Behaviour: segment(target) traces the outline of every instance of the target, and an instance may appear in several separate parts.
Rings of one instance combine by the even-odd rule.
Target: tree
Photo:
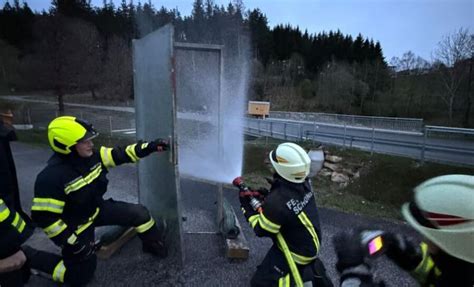
[[[142,6],[139,5],[137,8],[136,18],[135,19],[137,24],[138,36],[142,37],[150,33],[155,29],[158,27],[155,23],[155,11],[156,11],[153,6],[150,1],[150,3],[146,3]]]
[[[188,31],[189,39],[193,42],[208,42],[208,35],[209,35],[206,31],[206,21],[205,14],[204,5],[202,0],[195,0],[193,3],[193,7],[191,17],[192,24],[188,26]]]
[[[429,71],[430,65],[427,61],[420,57],[415,55],[412,51],[408,51],[403,54],[401,58],[393,57],[390,64],[395,67],[396,75],[396,82],[394,82],[393,91],[397,90],[397,96],[399,99],[399,103],[397,104],[406,116],[411,116],[414,109],[419,108],[415,103],[423,103],[426,90],[427,81],[422,81],[423,79],[422,75]]]
[[[272,41],[271,34],[270,30],[268,26],[268,21],[265,15],[258,9],[255,9],[249,13],[248,19],[248,23],[252,39],[253,49],[253,56],[259,60],[265,65],[267,64],[270,57],[272,45]]]
[[[344,113],[352,113],[352,105],[357,104],[357,100],[362,101],[368,94],[368,86],[355,78],[351,71],[350,67],[343,63],[332,62],[318,75],[317,84],[317,99],[320,107],[333,112]]]
[[[92,9],[90,5],[90,0],[52,0],[51,3],[52,6],[50,10],[50,14],[57,14],[59,13],[65,16],[72,17],[77,17],[82,18],[86,20],[90,20],[90,17],[92,13]]]
[[[18,75],[19,61],[18,62],[19,51],[14,47],[10,45],[4,41],[0,39],[0,87],[4,86],[6,88],[13,85],[17,83],[18,79]]]
[[[471,126],[469,125],[471,112],[472,102],[474,101],[473,97],[474,91],[474,79],[473,81],[474,75],[473,67],[474,65],[474,57],[469,58],[469,69],[467,85],[466,92],[466,109],[464,115],[463,122],[463,126],[467,128],[467,127]],[[474,42],[474,41],[471,35],[471,41]]]
[[[78,18],[69,18],[57,13],[56,15],[43,18],[38,21],[35,26],[35,33],[37,40],[35,44],[32,62],[38,65],[34,71],[38,71],[33,75],[29,74],[31,79],[35,78],[41,84],[43,88],[55,90],[54,91],[58,101],[58,108],[60,113],[64,113],[64,94],[77,91],[83,89],[87,89],[94,93],[97,73],[100,69],[100,42],[98,33],[92,24]]]
[[[72,57],[76,57],[80,62],[77,67],[77,81],[79,89],[84,90],[88,90],[93,98],[93,99],[97,99],[96,91],[100,83],[101,74],[103,69],[102,63],[103,45],[102,39],[96,27],[92,23],[77,19],[74,19],[70,24],[70,28],[75,31],[75,38],[70,41],[78,41],[78,45],[81,47],[81,51],[77,51]]]
[[[453,118],[453,109],[455,102],[459,95],[459,91],[462,81],[468,77],[469,73],[466,65],[462,64],[464,60],[474,57],[474,53],[473,34],[470,35],[467,29],[460,28],[456,33],[446,35],[439,43],[435,51],[435,58],[438,73],[444,87],[444,92],[441,96],[442,101],[444,102],[448,110],[449,122],[451,125]]]
[[[314,98],[316,95],[313,83],[309,79],[305,79],[301,81],[299,85],[300,95],[301,93],[302,98],[306,100]]]
[[[133,81],[132,76],[132,56],[131,48],[125,40],[117,36],[113,36],[109,41],[108,48],[105,58],[104,69],[101,80],[102,84],[101,92],[106,99],[123,100],[131,98],[132,92],[132,85]]]
[[[395,67],[397,72],[403,72],[407,74],[417,74],[421,73],[425,69],[429,69],[429,63],[421,57],[417,56],[411,51],[408,51],[403,54],[401,58],[395,57],[391,58],[391,65]]]
[[[7,1],[2,9],[0,9],[0,37],[10,44],[20,49],[24,49],[31,40],[32,38],[32,25],[34,21],[35,16],[31,10],[26,2],[21,6],[18,0],[15,0],[12,7],[8,1]]]

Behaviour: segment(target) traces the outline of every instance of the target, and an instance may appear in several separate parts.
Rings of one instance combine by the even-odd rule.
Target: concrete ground
[[[237,213],[250,247],[250,258],[245,261],[231,261],[224,257],[223,240],[216,232],[217,228],[215,223],[216,209],[214,188],[208,184],[183,179],[181,182],[183,217],[187,220],[183,222],[185,258],[184,266],[180,267],[175,258],[160,260],[141,252],[141,245],[138,238],[133,239],[108,260],[99,260],[95,277],[89,286],[248,286],[251,276],[271,245],[271,240],[267,238],[257,238],[249,227],[239,210],[236,191],[223,191]],[[335,285],[338,286],[338,277],[334,267],[336,259],[331,240],[335,233],[357,227],[361,227],[401,232],[417,236],[407,225],[321,208],[320,213],[323,234],[321,256]],[[51,153],[49,149],[15,142],[12,147],[18,175],[23,207],[25,211],[30,212],[35,177],[44,166]],[[136,167],[131,164],[113,169],[109,175],[109,190],[105,197],[132,202],[137,202],[137,184]],[[417,286],[409,276],[383,257],[374,262],[374,271],[376,278],[384,280],[388,286]],[[37,248],[54,252],[60,252],[38,229],[29,243]],[[28,286],[56,286],[53,282],[38,276],[32,276]]]

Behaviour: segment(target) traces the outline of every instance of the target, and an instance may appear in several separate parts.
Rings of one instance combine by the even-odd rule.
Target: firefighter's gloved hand
[[[370,265],[365,262],[364,251],[361,242],[360,232],[354,231],[349,233],[345,232],[336,234],[333,241],[338,260],[336,264],[336,268],[339,272],[341,276],[340,277],[341,286],[345,286],[354,285],[355,281],[357,286],[385,286],[383,282],[374,282],[371,270]]]
[[[244,191],[245,190],[240,190],[239,193],[239,197],[241,198],[245,198],[250,199],[250,197],[255,197],[257,198],[262,197],[261,193],[258,191],[252,190],[251,189]]]
[[[150,150],[150,152],[157,151],[159,152],[169,150],[170,146],[169,141],[165,139],[158,138],[148,143],[147,149],[148,147]]]
[[[342,273],[346,269],[354,267],[365,264],[364,259],[364,253],[361,245],[360,238],[359,234],[353,232],[349,233],[344,232],[336,234],[333,240],[334,245],[338,260],[336,264],[337,270]]]
[[[415,243],[402,234],[392,233],[385,233],[382,236],[382,240],[384,244],[386,249],[385,254],[398,265],[402,268],[406,270],[410,271],[416,268],[422,259],[422,255],[420,251],[419,246]]]
[[[250,203],[250,196],[246,195],[243,194],[245,193],[239,193],[239,200],[241,205],[241,209],[243,213],[247,220],[248,220],[249,217],[256,213],[253,209]]]
[[[250,198],[251,194],[244,192],[240,191],[242,192],[239,192],[239,200],[241,204],[242,207],[250,206]]]
[[[271,192],[266,188],[262,187],[258,189],[257,192],[259,193],[259,197],[264,198]]]

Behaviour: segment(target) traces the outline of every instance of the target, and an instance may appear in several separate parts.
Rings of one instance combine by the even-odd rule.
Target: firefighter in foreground
[[[84,285],[92,279],[96,266],[94,228],[98,226],[111,225],[134,226],[143,244],[143,251],[163,258],[167,256],[167,250],[164,243],[163,233],[166,226],[164,220],[154,220],[147,209],[142,205],[122,202],[111,199],[104,200],[103,195],[107,190],[108,180],[106,176],[110,168],[126,163],[135,163],[140,159],[154,152],[168,150],[168,142],[159,139],[151,142],[141,142],[123,147],[108,148],[102,146],[99,151],[95,149],[92,141],[98,134],[92,126],[86,122],[77,118],[69,116],[63,116],[55,119],[48,125],[48,137],[49,143],[54,152],[47,165],[37,177],[35,184],[35,192],[32,208],[32,218],[44,231],[49,238],[62,249],[62,259],[54,262],[45,262],[49,269],[54,281],[74,285]]]
[[[380,251],[384,253],[401,268],[409,272],[419,282],[420,286],[449,286],[470,287],[474,286],[474,176],[466,175],[445,175],[428,180],[414,189],[414,200],[402,206],[402,213],[408,223],[425,237],[424,241],[418,245],[408,238],[400,234],[382,233],[379,245]],[[378,286],[384,283],[374,283],[370,269],[370,261],[364,245],[360,243],[360,233],[354,232],[337,234],[334,240],[338,261],[336,266],[341,275],[341,286],[352,286],[357,287]]]
[[[293,143],[282,143],[268,155],[275,171],[272,184],[269,192],[264,189],[258,191],[262,201],[261,207],[255,205],[255,192],[240,188],[239,198],[244,215],[258,237],[264,236],[272,238],[274,244],[270,249],[251,280],[251,286],[303,286],[303,282],[314,282],[314,286],[333,286],[326,274],[324,266],[318,257],[321,245],[321,231],[317,207],[310,182],[307,177],[310,171],[311,160],[303,148]]]
[[[30,274],[30,267],[42,271],[42,262],[56,258],[56,255],[49,253],[35,250],[25,244],[33,233],[34,227],[30,219],[22,210],[15,166],[10,146],[10,141],[16,140],[16,133],[10,124],[5,123],[0,118],[0,286],[5,287],[16,287],[21,286],[28,281]]]
[[[5,125],[0,118],[0,286],[22,286],[27,280],[30,272],[26,265],[27,258],[21,246],[32,234],[34,229],[21,209],[15,168],[10,147],[10,141],[16,140],[16,135],[14,131],[11,127]]]

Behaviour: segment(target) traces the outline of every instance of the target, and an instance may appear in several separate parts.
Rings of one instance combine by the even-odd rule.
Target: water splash
[[[242,172],[243,149],[243,124],[249,77],[249,69],[247,53],[230,53],[228,49],[224,51],[223,73],[219,74],[219,54],[215,52],[205,51],[192,52],[186,51],[176,53],[177,64],[178,124],[179,167],[180,174],[217,182],[229,183]],[[221,83],[221,98],[219,103],[219,83]],[[241,42],[240,51],[244,50]]]

